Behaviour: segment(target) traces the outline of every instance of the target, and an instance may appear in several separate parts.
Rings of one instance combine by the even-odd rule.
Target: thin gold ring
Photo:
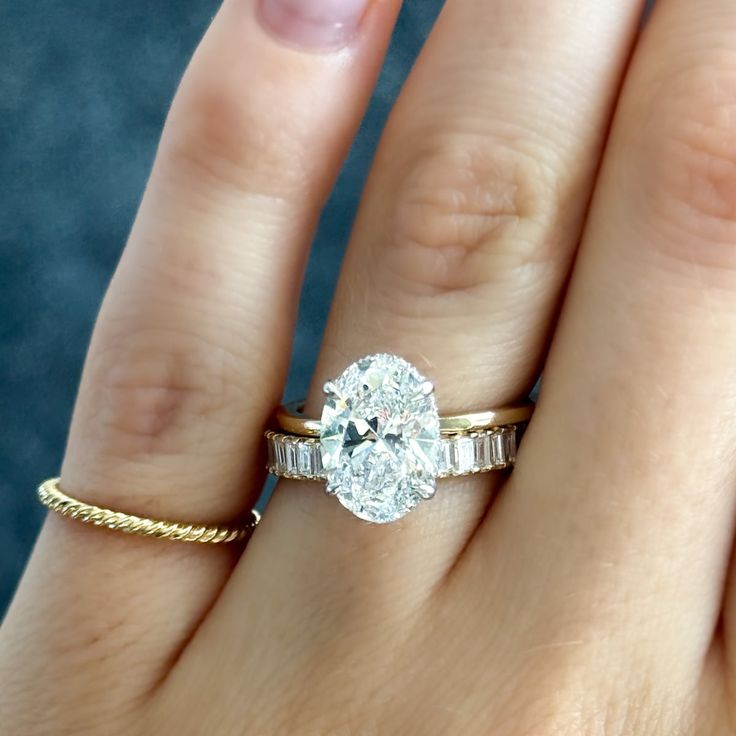
[[[252,509],[250,522],[238,525],[212,525],[160,520],[137,516],[85,503],[66,494],[59,487],[59,478],[52,478],[39,485],[37,492],[40,502],[49,509],[63,516],[86,523],[122,532],[128,534],[204,544],[221,544],[242,541],[248,537],[260,521],[260,514]]]
[[[470,432],[480,432],[509,425],[517,425],[527,423],[532,415],[534,408],[533,402],[525,401],[496,409],[450,416],[440,417],[440,433],[444,435],[451,435]],[[304,437],[319,437],[321,430],[321,420],[305,417],[302,412],[304,404],[303,400],[279,406],[275,413],[275,420],[279,428],[285,432]]]

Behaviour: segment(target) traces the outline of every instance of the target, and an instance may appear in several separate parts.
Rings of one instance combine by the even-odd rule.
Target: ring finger
[[[587,10],[572,3],[452,1],[447,4],[390,120],[359,215],[340,281],[307,409],[317,415],[322,402],[321,385],[363,354],[388,351],[405,356],[436,382],[438,407],[446,414],[502,405],[527,395],[536,380],[547,337],[581,227],[619,79],[639,12],[639,3],[592,4]],[[325,497],[296,484],[284,484],[268,514],[263,537],[273,534],[276,549],[309,548],[318,558],[335,556],[361,538],[393,537],[393,530],[362,525]],[[483,512],[487,502],[487,475],[445,491],[406,518],[400,544],[403,554],[419,554],[424,567],[429,556],[446,564]],[[434,532],[426,547],[408,540],[442,529],[449,532],[440,539]],[[302,524],[304,510],[319,517],[313,525]]]
[[[451,0],[446,6],[392,114],[370,178],[343,269],[314,384],[337,375],[354,359],[372,352],[394,352],[410,360],[436,383],[438,405],[444,414],[499,405],[524,395],[533,386],[584,216],[616,92],[641,9],[639,1],[581,4],[576,2]],[[337,618],[353,607],[364,617],[386,621],[387,609],[404,618],[452,564],[488,505],[490,483],[483,477],[444,483],[434,499],[397,524],[366,526],[307,483],[283,482],[277,490],[260,529],[206,631],[222,642],[241,641],[255,663],[260,645],[240,629],[243,618],[274,627],[274,616],[284,618],[281,630],[298,635],[298,640],[285,639],[278,649],[286,653],[304,650],[304,640],[323,647],[331,611]],[[306,410],[319,412],[320,392],[313,389]],[[242,667],[242,659],[234,652],[233,666]],[[283,668],[296,666],[289,653]]]

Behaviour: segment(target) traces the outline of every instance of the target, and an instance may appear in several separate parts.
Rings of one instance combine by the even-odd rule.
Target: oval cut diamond
[[[320,445],[328,492],[335,495],[343,505],[361,519],[376,523],[387,523],[403,517],[422,499],[433,495],[438,467],[439,439],[439,418],[432,385],[410,363],[394,355],[380,354],[364,358],[349,366],[339,378],[325,385],[326,398],[321,420]]]

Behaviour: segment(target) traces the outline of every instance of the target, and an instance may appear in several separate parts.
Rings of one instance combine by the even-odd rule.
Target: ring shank
[[[460,433],[481,432],[505,426],[524,424],[531,418],[534,408],[533,402],[527,401],[502,407],[498,409],[450,416],[440,417],[440,434],[445,435],[452,435]],[[302,412],[304,404],[304,400],[282,405],[276,410],[275,418],[278,428],[284,432],[302,437],[320,437],[321,423],[318,419],[305,417]]]

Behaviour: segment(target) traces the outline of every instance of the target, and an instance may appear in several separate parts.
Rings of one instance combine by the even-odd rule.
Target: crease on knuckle
[[[629,736],[633,734],[646,734],[650,736],[674,736],[680,732],[677,726],[682,719],[679,707],[650,691],[611,693],[610,683],[606,683],[603,691],[592,682],[588,673],[571,673],[557,670],[554,674],[555,683],[542,682],[531,697],[515,701],[512,707],[507,706],[502,721],[514,725],[520,736]],[[582,675],[586,677],[585,681],[575,682]],[[559,684],[567,677],[571,680],[563,685]]]
[[[177,331],[149,329],[109,340],[108,344],[99,346],[91,360],[91,383],[94,388],[90,433],[104,443],[104,453],[128,459],[140,459],[156,455],[178,455],[198,441],[206,442],[206,437],[194,438],[192,432],[204,432],[204,427],[215,422],[218,415],[225,411],[232,393],[224,351],[197,337]]]
[[[507,279],[510,271],[532,269],[548,261],[551,249],[550,231],[557,197],[555,178],[543,161],[504,142],[474,135],[453,135],[433,142],[415,156],[405,177],[399,183],[392,223],[394,244],[388,251],[387,272],[401,281],[402,288],[419,296],[478,291],[495,280]]]
[[[654,239],[668,255],[692,265],[736,272],[736,80],[736,53],[717,53],[660,83],[646,101],[642,129],[634,134],[641,154],[635,160],[648,162],[639,171],[639,186],[643,191],[642,202],[649,207],[664,236]]]
[[[198,84],[195,92],[176,102],[169,115],[161,145],[164,155],[157,158],[157,166],[174,181],[183,178],[199,191],[232,191],[238,195],[245,194],[274,200],[291,202],[303,196],[305,190],[313,185],[308,150],[291,126],[271,125],[249,105],[243,96],[229,87],[227,82],[211,80],[205,84]]]

